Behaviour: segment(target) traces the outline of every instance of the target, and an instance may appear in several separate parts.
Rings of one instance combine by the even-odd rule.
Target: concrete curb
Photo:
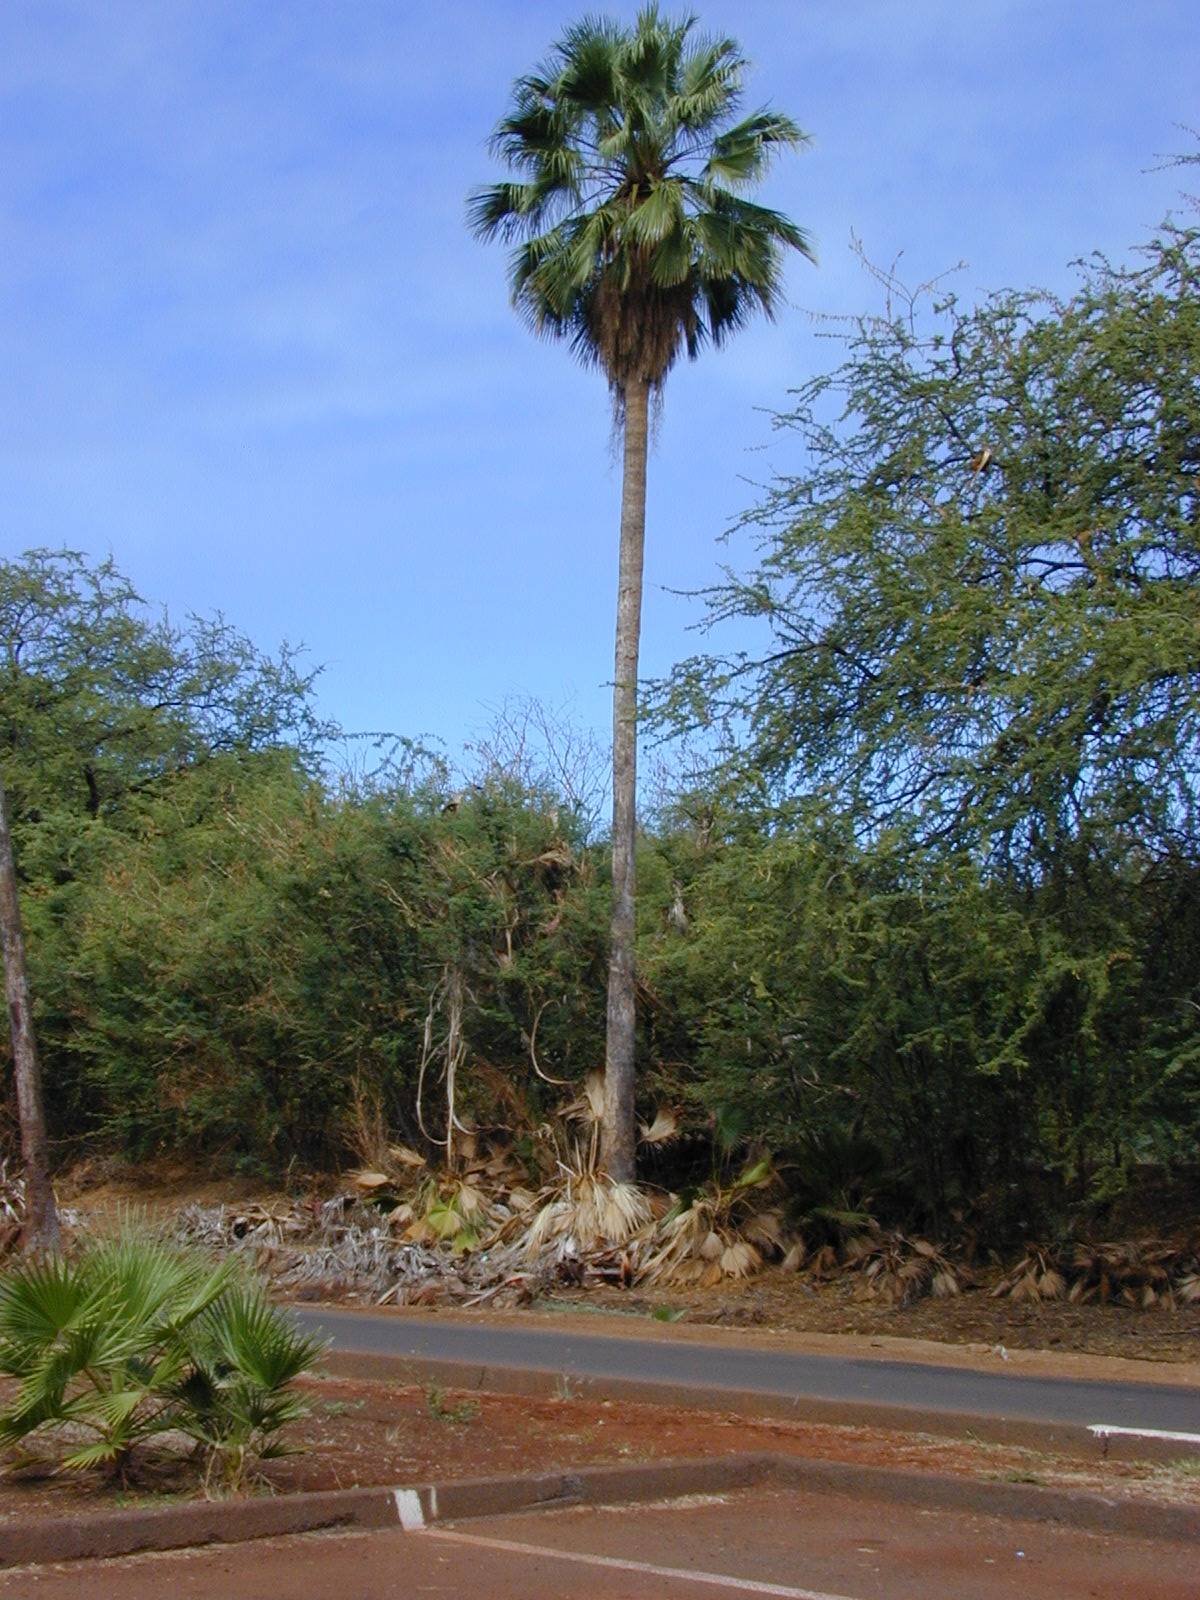
[[[631,1465],[601,1465],[550,1473],[458,1480],[442,1485],[431,1485],[399,1492],[409,1498],[401,1508],[401,1522],[415,1529],[434,1523],[583,1505],[616,1505],[676,1498],[683,1495],[727,1493],[770,1480],[775,1462],[773,1455],[748,1453],[694,1460],[679,1460]]]
[[[917,1508],[1056,1523],[1090,1531],[1153,1540],[1200,1543],[1200,1512],[1186,1507],[1114,1500],[1098,1495],[760,1453],[632,1465],[609,1465],[510,1477],[455,1480],[441,1485],[363,1488],[250,1500],[95,1513],[65,1523],[60,1519],[0,1524],[0,1568],[120,1556],[337,1529],[398,1529],[415,1532],[435,1523],[584,1505],[621,1505],[765,1485],[858,1496]]]
[[[766,1455],[738,1455],[706,1459],[594,1467],[504,1477],[454,1480],[444,1484],[407,1487],[376,1487],[89,1513],[66,1521],[58,1517],[0,1524],[0,1568],[102,1558],[215,1544],[227,1544],[342,1528],[364,1530],[401,1527],[413,1532],[433,1522],[575,1505],[629,1503],[695,1493],[726,1492],[760,1482],[769,1474],[772,1458]]]
[[[396,1526],[397,1514],[394,1492],[386,1487],[299,1494],[259,1500],[195,1503],[91,1513],[75,1517],[0,1523],[0,1568],[120,1556],[146,1551],[161,1551],[219,1543],[231,1543],[341,1527],[372,1528]]]
[[[721,1415],[732,1413],[745,1418],[880,1429],[1028,1448],[1094,1462],[1104,1458],[1169,1462],[1189,1453],[1184,1447],[1153,1437],[1098,1439],[1082,1424],[1049,1422],[867,1402],[627,1378],[578,1375],[547,1368],[516,1368],[443,1358],[332,1350],[321,1363],[330,1376],[417,1385],[431,1383],[452,1389],[537,1398],[605,1400],[702,1410]]]

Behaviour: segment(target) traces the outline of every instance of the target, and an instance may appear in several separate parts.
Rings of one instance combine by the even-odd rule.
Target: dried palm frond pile
[[[305,1297],[387,1300],[399,1304],[522,1304],[558,1286],[609,1284],[706,1288],[752,1276],[772,1261],[822,1282],[846,1277],[859,1295],[901,1307],[927,1296],[954,1297],[975,1282],[969,1270],[928,1239],[876,1227],[808,1253],[804,1241],[786,1231],[772,1193],[778,1182],[768,1160],[755,1163],[731,1182],[670,1197],[612,1181],[587,1162],[587,1151],[578,1146],[554,1179],[535,1189],[514,1181],[517,1168],[506,1157],[494,1173],[435,1174],[425,1168],[402,1199],[384,1174],[358,1173],[355,1190],[330,1199],[236,1207],[190,1205],[176,1219],[175,1237],[222,1252],[246,1251],[282,1291]],[[993,1285],[991,1294],[1029,1302],[1069,1300],[1147,1308],[1200,1302],[1200,1239],[1185,1245],[1145,1240],[1027,1246],[1023,1257]]]
[[[172,1232],[180,1243],[204,1245],[217,1253],[231,1248],[261,1253],[266,1256],[288,1244],[329,1234],[342,1225],[345,1212],[354,1202],[351,1196],[340,1196],[330,1200],[311,1200],[294,1203],[251,1203],[241,1206],[187,1204],[177,1214]]]
[[[347,1194],[322,1202],[303,1202],[290,1207],[187,1206],[178,1216],[173,1235],[182,1242],[199,1243],[214,1251],[247,1253],[278,1290],[305,1298],[365,1298],[417,1304],[444,1301],[468,1305],[492,1298],[520,1304],[546,1286],[515,1245],[481,1250],[447,1248],[450,1239],[434,1236],[429,1244],[407,1240],[401,1211],[386,1214],[357,1195]]]
[[[418,1153],[403,1145],[389,1145],[376,1159],[376,1166],[348,1174],[360,1196],[388,1219],[392,1231],[418,1244],[445,1244],[457,1252],[475,1249],[528,1213],[535,1200],[525,1165],[514,1157],[510,1146],[482,1152],[473,1131],[456,1139],[457,1170],[434,1172]]]
[[[26,1217],[26,1194],[24,1176],[11,1165],[8,1157],[0,1158],[0,1259],[16,1249],[20,1240]],[[80,1228],[80,1216],[75,1208],[58,1204],[59,1223],[64,1236],[68,1238]]]
[[[397,1146],[398,1157],[352,1174],[353,1190],[324,1201],[233,1207],[191,1205],[178,1214],[175,1237],[220,1251],[245,1250],[281,1291],[334,1298],[362,1298],[399,1303],[522,1303],[556,1283],[631,1282],[633,1266],[628,1242],[655,1222],[655,1208],[646,1193],[633,1185],[614,1183],[588,1163],[585,1153],[560,1164],[559,1177],[535,1190],[527,1187],[526,1168],[506,1151],[479,1156],[465,1171],[436,1173]]]
[[[15,1247],[20,1237],[25,1217],[25,1186],[22,1178],[10,1172],[8,1159],[4,1158],[0,1163],[0,1256],[5,1255]]]
[[[993,1297],[1008,1297],[1016,1301],[1060,1300],[1066,1297],[1068,1286],[1062,1253],[1051,1246],[1029,1244],[1021,1260],[998,1281],[991,1291]]]
[[[731,1184],[710,1187],[675,1199],[645,1243],[636,1279],[647,1284],[676,1283],[711,1287],[725,1278],[746,1278],[758,1271],[767,1259],[779,1259],[788,1250],[780,1213],[763,1205],[763,1193],[776,1185],[778,1179],[768,1158],[748,1166]]]
[[[1181,1245],[1157,1239],[1144,1239],[1097,1243],[1081,1242],[1056,1246],[1029,1244],[1021,1261],[1001,1277],[991,1291],[993,1296],[1032,1301],[1065,1299],[1077,1303],[1111,1303],[1146,1309],[1200,1301],[1200,1240]]]
[[[220,1251],[245,1250],[281,1290],[303,1295],[389,1300],[399,1304],[521,1302],[557,1284],[709,1284],[749,1276],[787,1250],[781,1218],[762,1198],[778,1182],[768,1160],[749,1165],[734,1181],[678,1198],[612,1180],[597,1168],[588,1130],[559,1156],[554,1177],[530,1188],[527,1167],[506,1151],[479,1154],[464,1171],[436,1173],[401,1147],[351,1175],[353,1190],[325,1200],[240,1207],[188,1205],[177,1217],[175,1237]],[[660,1142],[675,1135],[674,1118],[662,1111],[643,1132]]]
[[[560,1180],[543,1188],[533,1201],[531,1220],[524,1232],[523,1246],[528,1254],[537,1255],[549,1244],[565,1247],[568,1254],[624,1245],[653,1221],[653,1211],[647,1194],[634,1184],[615,1181],[600,1171],[584,1166],[577,1168],[564,1166]]]
[[[592,1073],[550,1120],[517,1145],[507,1131],[492,1143],[460,1118],[438,1169],[409,1146],[388,1142],[382,1118],[361,1115],[360,1168],[349,1175],[350,1189],[330,1199],[231,1208],[190,1206],[179,1215],[177,1237],[221,1250],[246,1250],[281,1290],[305,1297],[362,1298],[400,1303],[520,1304],[558,1285],[616,1284],[705,1288],[753,1276],[772,1262],[820,1283],[844,1277],[856,1294],[901,1307],[924,1297],[955,1297],[976,1280],[945,1246],[915,1234],[882,1229],[863,1210],[809,1208],[816,1225],[809,1241],[783,1220],[783,1186],[769,1156],[752,1161],[736,1176],[670,1195],[609,1179],[597,1164],[603,1079]],[[991,1294],[1029,1302],[1067,1299],[1143,1307],[1200,1301],[1200,1239],[1185,1246],[1144,1240],[1102,1244],[1032,1245],[993,1287]],[[643,1145],[664,1145],[679,1134],[678,1116],[665,1107],[639,1129]],[[20,1196],[0,1164],[0,1227]]]
[[[965,1270],[951,1261],[938,1246],[923,1238],[911,1238],[897,1231],[872,1230],[849,1241],[844,1250],[844,1263],[848,1269],[861,1275],[857,1289],[863,1295],[897,1305],[906,1305],[924,1296],[947,1297],[958,1295],[968,1281]]]
[[[391,1232],[402,1233],[406,1240],[420,1244],[444,1244],[456,1252],[469,1251],[479,1245],[484,1236],[492,1231],[501,1217],[494,1199],[473,1175],[441,1178],[430,1174],[421,1184],[412,1200],[402,1201],[388,1214]]]
[[[1180,1249],[1160,1242],[1142,1240],[1077,1246],[1071,1262],[1072,1283],[1068,1298],[1085,1303],[1096,1299],[1102,1303],[1113,1301],[1144,1308],[1174,1304],[1173,1278],[1179,1265]]]

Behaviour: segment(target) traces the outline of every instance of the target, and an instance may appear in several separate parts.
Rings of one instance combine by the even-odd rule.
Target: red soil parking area
[[[404,1600],[417,1596],[478,1596],[482,1600],[547,1600],[578,1596],[591,1600],[697,1600],[704,1595],[776,1596],[793,1600],[1065,1600],[1195,1600],[1198,1546],[1088,1533],[1049,1523],[922,1509],[838,1494],[757,1489],[731,1495],[694,1497],[657,1505],[570,1510],[483,1519],[421,1531],[306,1536],[232,1547],[0,1573],[0,1598],[19,1600],[235,1600]]]

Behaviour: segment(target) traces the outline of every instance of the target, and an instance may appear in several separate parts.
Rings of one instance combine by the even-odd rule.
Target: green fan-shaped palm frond
[[[16,1396],[0,1413],[0,1444],[14,1444],[46,1428],[86,1439],[64,1458],[63,1466],[80,1470],[98,1467],[121,1471],[134,1448],[169,1430],[189,1433],[209,1450],[230,1450],[237,1469],[224,1475],[235,1482],[264,1451],[279,1453],[278,1431],[304,1414],[302,1399],[288,1387],[322,1350],[321,1341],[301,1334],[258,1288],[235,1278],[232,1266],[131,1235],[93,1246],[76,1259],[25,1265],[0,1280],[0,1370],[20,1379]]]
[[[175,1250],[164,1244],[127,1235],[97,1247],[89,1258],[89,1277],[110,1310],[112,1325],[130,1330],[130,1337],[156,1342],[194,1320],[226,1290],[234,1277],[232,1262],[213,1264],[202,1257]]]
[[[90,1301],[87,1283],[59,1257],[29,1264],[9,1273],[0,1283],[0,1372],[16,1377],[26,1374],[42,1349],[72,1332],[87,1317]]]
[[[241,1482],[251,1459],[269,1459],[289,1452],[279,1435],[282,1429],[307,1415],[307,1403],[290,1385],[319,1359],[328,1342],[300,1332],[285,1313],[272,1306],[262,1293],[251,1288],[234,1290],[222,1298],[190,1330],[191,1371],[178,1392],[184,1407],[183,1427],[206,1451],[211,1468],[231,1487]]]
[[[567,29],[546,63],[514,85],[512,107],[492,136],[492,149],[514,176],[474,191],[468,202],[471,225],[480,236],[511,242],[510,285],[514,302],[535,331],[568,340],[582,360],[600,366],[618,393],[634,377],[659,387],[682,352],[694,357],[706,343],[719,345],[756,313],[772,315],[781,294],[785,251],[813,256],[808,233],[774,210],[749,203],[738,192],[761,182],[778,150],[804,145],[808,139],[791,119],[767,107],[739,117],[746,62],[732,39],[699,36],[692,16],[675,22],[650,5],[630,27],[591,17]]]
[[[192,1347],[207,1369],[225,1370],[268,1390],[280,1389],[313,1365],[327,1348],[328,1340],[302,1333],[285,1313],[270,1304],[264,1295],[252,1289],[234,1289],[206,1314]]]

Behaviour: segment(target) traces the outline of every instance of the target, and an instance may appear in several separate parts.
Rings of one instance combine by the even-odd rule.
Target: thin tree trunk
[[[4,789],[0,781],[0,938],[2,942],[6,996],[9,1010],[24,1173],[26,1212],[21,1245],[28,1254],[56,1251],[59,1243],[58,1215],[50,1176],[41,1080],[33,1029],[16,876]]]
[[[602,1154],[605,1169],[614,1180],[630,1181],[634,1178],[636,1147],[635,1100],[635,890],[637,695],[645,524],[649,386],[644,380],[632,380],[624,389],[624,450],[613,705],[612,919],[607,1005],[606,1054]]]

